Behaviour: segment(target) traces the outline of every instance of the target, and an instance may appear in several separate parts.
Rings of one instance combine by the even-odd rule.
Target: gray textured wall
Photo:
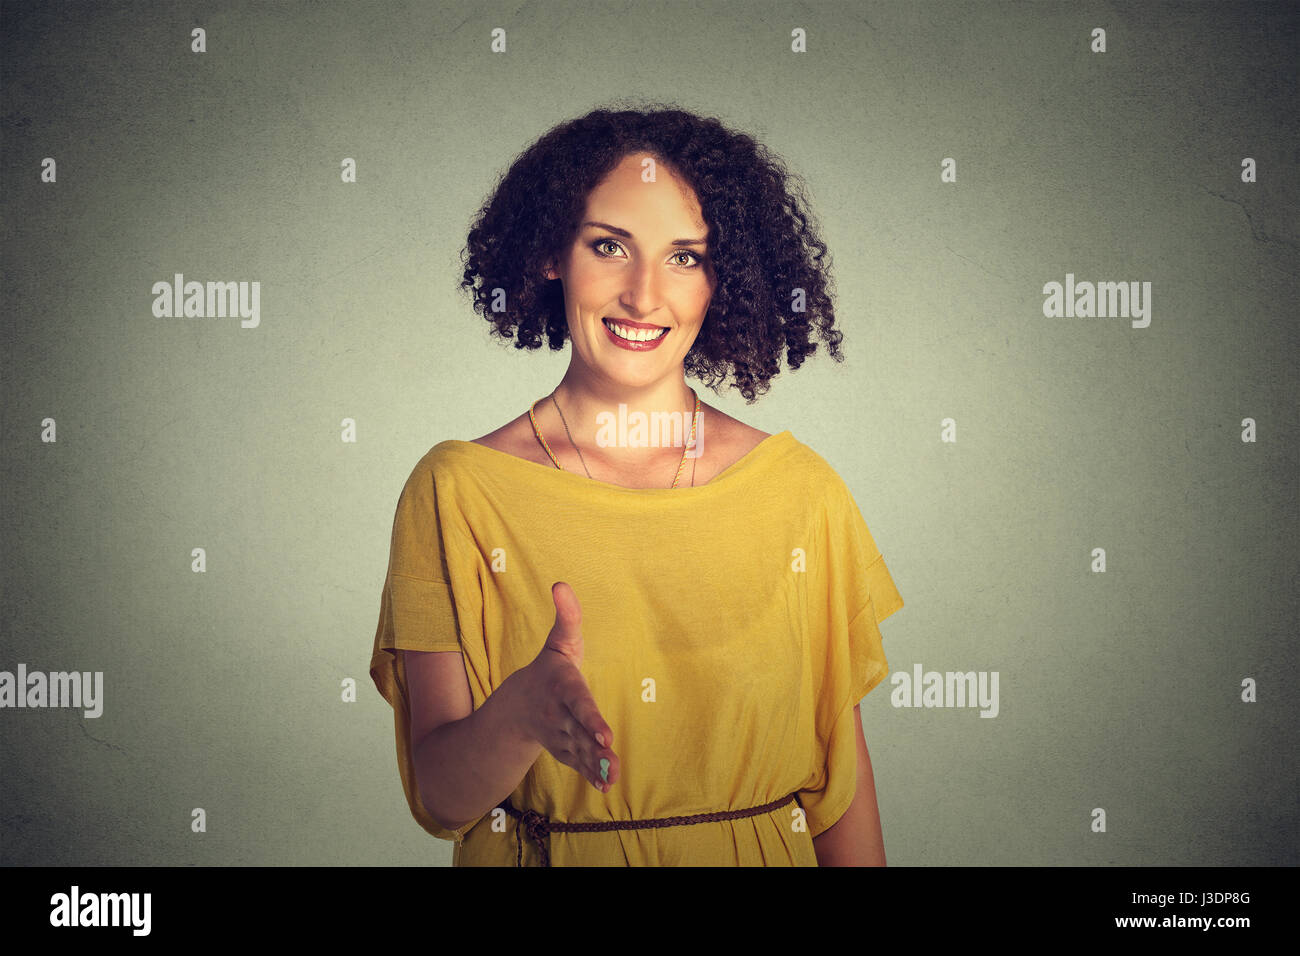
[[[907,603],[883,628],[892,670],[999,672],[999,713],[892,707],[888,680],[862,703],[891,864],[1295,864],[1297,533],[1296,5],[1290,4],[536,3],[3,5],[3,580],[0,669],[103,671],[103,716],[66,709],[0,709],[0,862],[11,864],[440,863],[452,848],[425,835],[408,814],[396,773],[391,713],[366,676],[397,493],[415,461],[435,442],[489,432],[557,384],[568,353],[522,353],[494,344],[455,287],[468,220],[512,157],[549,127],[620,96],[672,101],[753,133],[805,179],[834,262],[847,363],[815,358],[751,407],[727,392],[725,410],[769,432],[789,428],[844,474]],[[180,272],[191,278],[261,282],[260,321],[154,318],[152,286]],[[1043,315],[1045,283],[1081,280],[1151,282],[1150,322]],[[489,51],[491,28],[507,30],[507,53]],[[358,160],[358,183],[340,182],[343,158]],[[807,30],[808,53],[791,53],[791,29]],[[340,681],[357,680],[358,703],[340,701]],[[207,810],[207,832],[191,832],[192,808]],[[356,419],[358,442],[340,440],[342,419]],[[192,548],[206,548],[206,573],[191,571]],[[206,30],[206,53],[191,52],[192,28]],[[940,181],[944,158],[956,160],[957,182]],[[41,181],[44,158],[57,161],[57,181]],[[1257,162],[1257,182],[1242,182],[1244,158]]]

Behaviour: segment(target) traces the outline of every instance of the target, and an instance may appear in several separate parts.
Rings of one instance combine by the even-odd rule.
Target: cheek
[[[702,321],[711,301],[712,291],[707,285],[703,285],[696,293],[693,300],[693,311],[699,321]]]
[[[609,270],[601,269],[599,263],[584,255],[579,251],[574,254],[570,261],[569,279],[577,293],[583,298],[590,298],[594,292],[599,297],[614,281]]]

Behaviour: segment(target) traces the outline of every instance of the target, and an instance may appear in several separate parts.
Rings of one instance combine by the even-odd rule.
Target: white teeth
[[[618,337],[631,341],[640,342],[651,341],[659,338],[666,333],[667,329],[637,329],[621,326],[608,321],[607,325]]]

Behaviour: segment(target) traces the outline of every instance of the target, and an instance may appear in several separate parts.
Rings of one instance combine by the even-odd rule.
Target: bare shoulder
[[[504,451],[504,445],[513,439],[513,434],[520,419],[517,418],[482,436],[470,440],[474,443]]]
[[[746,424],[710,406],[705,406],[703,433],[703,453],[699,461],[699,473],[693,476],[697,484],[706,484],[745,457],[770,434]]]
[[[720,439],[720,444],[738,459],[746,454],[770,434],[747,424],[710,406],[706,406],[707,421],[713,428],[710,438]]]
[[[470,441],[527,460],[549,465],[551,462],[537,442],[528,415],[524,413],[493,431]]]

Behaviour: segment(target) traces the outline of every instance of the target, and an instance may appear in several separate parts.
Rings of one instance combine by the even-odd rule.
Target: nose
[[[633,315],[628,317],[640,318],[657,310],[660,304],[659,275],[654,263],[647,259],[633,264],[626,274],[627,284],[620,297],[620,301]]]

